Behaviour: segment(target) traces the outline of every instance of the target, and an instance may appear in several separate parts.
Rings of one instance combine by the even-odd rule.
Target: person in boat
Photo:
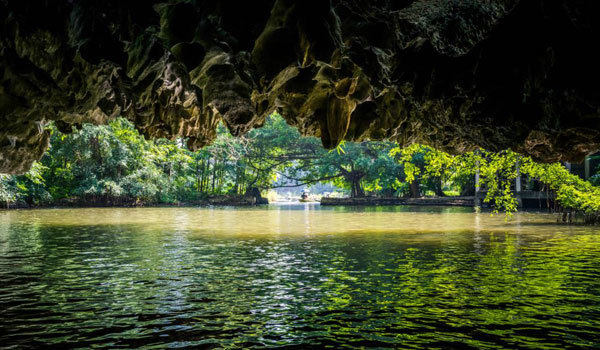
[[[301,196],[301,200],[303,201],[308,200],[308,190],[304,189],[305,190],[302,190]]]

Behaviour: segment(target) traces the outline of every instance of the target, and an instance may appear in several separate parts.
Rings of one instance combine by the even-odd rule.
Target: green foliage
[[[402,166],[408,183],[417,183],[421,185],[412,190],[418,190],[423,193],[432,192],[438,195],[444,195],[443,188],[445,184],[449,183],[459,187],[466,186],[474,186],[470,180],[473,178],[475,171],[473,154],[468,154],[463,157],[454,157],[446,153],[424,145],[417,144],[413,144],[404,148],[396,147],[391,150],[390,156],[397,160]],[[414,197],[421,193],[412,193]]]
[[[279,186],[292,186],[328,182],[348,191],[351,196],[380,195],[384,196],[459,193],[465,193],[474,188],[474,175],[479,170],[480,184],[487,190],[484,202],[492,204],[496,212],[503,211],[510,215],[517,209],[517,202],[511,186],[518,175],[517,163],[521,174],[540,181],[557,194],[557,201],[565,208],[591,214],[600,212],[600,190],[591,183],[597,183],[597,174],[589,183],[569,173],[561,164],[538,164],[511,151],[494,153],[481,150],[454,156],[427,146],[416,144],[402,148],[391,142],[342,142],[336,149],[329,151],[323,149],[319,140],[313,137],[303,137],[279,115],[271,115],[262,126],[239,138],[232,137],[223,125],[219,125],[217,138],[213,144],[193,153],[185,147],[185,140],[145,140],[126,119],[118,119],[105,126],[85,125],[69,134],[63,134],[52,128],[51,147],[44,157],[26,175],[16,176],[0,175],[0,203],[8,204],[17,202],[35,205],[55,202],[64,199],[77,199],[85,203],[102,204],[172,203],[180,201],[195,201],[222,194],[242,194],[254,187],[264,190]]]
[[[15,181],[15,177],[7,175],[0,174],[0,205],[4,205],[8,206],[8,205],[16,200],[17,190]]]
[[[563,207],[580,211],[587,214],[600,214],[600,188],[595,186],[589,182],[583,180],[577,176],[572,174],[565,168],[561,165],[557,163],[549,164],[538,164],[532,161],[530,158],[526,158],[522,166],[523,172],[532,177],[538,178],[556,192],[557,200]]]
[[[487,190],[484,202],[493,204],[495,212],[503,211],[509,216],[517,210],[517,201],[511,187],[517,176],[523,175],[537,180],[546,185],[556,193],[556,200],[564,209],[578,211],[588,214],[600,214],[600,188],[571,173],[559,163],[547,164],[540,164],[535,162],[529,157],[523,157],[511,151],[506,151],[494,153],[480,150],[455,156],[421,145],[416,144],[405,148],[393,148],[390,153],[400,163],[404,165],[404,170],[408,182],[417,181],[417,177],[440,177],[460,182],[460,178],[471,178],[478,170],[480,175],[480,185]]]
[[[52,199],[45,187],[45,180],[42,174],[46,169],[41,163],[34,163],[30,171],[24,175],[16,176],[0,175],[0,207],[3,206],[9,207],[11,203],[19,201],[34,205],[49,203]]]
[[[380,193],[385,194],[394,194],[403,175],[397,163],[389,156],[389,152],[395,145],[390,142],[345,142],[335,150],[327,151],[322,148],[319,140],[311,137],[299,140],[304,144],[298,145],[302,155],[295,154],[292,164],[283,174],[283,178],[291,180],[295,183],[305,183],[328,182],[349,191],[352,197],[358,197],[370,194]]]

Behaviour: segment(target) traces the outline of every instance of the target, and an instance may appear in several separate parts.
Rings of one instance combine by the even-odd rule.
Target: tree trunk
[[[435,180],[435,195],[440,197],[444,197],[445,195],[443,191],[442,177],[436,177]]]
[[[200,192],[204,194],[205,192],[205,182],[207,166],[208,161],[203,159],[202,164],[202,170],[200,186]]]
[[[460,196],[474,196],[475,194],[475,181],[473,177],[469,177],[469,179],[467,183],[460,187]]]
[[[209,156],[206,161],[205,163],[205,167],[203,177],[203,189],[206,194],[208,191],[209,184],[210,166],[211,157]]]
[[[360,180],[357,180],[356,185],[357,194],[356,197],[365,197],[365,193],[364,190],[361,185]]]
[[[226,162],[225,161],[222,165],[219,177],[219,181],[218,188],[221,190],[223,186],[225,174],[226,172],[225,168],[226,164]]]
[[[215,190],[215,185],[216,175],[217,165],[217,161],[216,159],[213,165],[212,178],[212,191],[214,194]]]
[[[410,183],[410,192],[411,198],[419,198],[420,196],[420,192],[419,183],[417,179],[414,180],[414,181]]]
[[[200,160],[196,159],[196,189],[199,193],[200,191],[200,172],[199,161]]]
[[[239,171],[237,167],[235,169],[235,183],[234,188],[235,194],[238,194],[239,192]]]
[[[351,196],[352,198],[363,197],[365,196],[364,190],[361,185],[360,182],[360,178],[357,178],[353,177],[351,181]]]

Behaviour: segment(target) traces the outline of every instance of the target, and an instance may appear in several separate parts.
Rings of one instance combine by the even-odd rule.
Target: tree
[[[413,145],[404,149],[396,148],[390,152],[398,161],[404,163],[407,181],[414,182],[417,175],[424,171],[424,176],[440,176],[447,179],[469,177],[474,175],[479,170],[481,184],[487,188],[486,196],[484,202],[492,204],[496,212],[503,211],[509,216],[517,210],[517,201],[511,187],[516,177],[522,175],[538,180],[556,193],[556,201],[561,205],[563,210],[582,212],[585,216],[585,222],[596,223],[600,221],[600,188],[571,173],[559,163],[545,164],[536,163],[529,157],[522,156],[509,150],[495,153],[482,150],[470,152],[455,156],[421,145]],[[422,167],[414,165],[412,160],[416,153],[427,153]],[[519,163],[520,175],[516,170]]]
[[[186,148],[184,139],[145,140],[129,121],[119,118],[104,126],[84,125],[68,134],[61,133],[52,126],[51,147],[40,162],[36,162],[29,173],[19,176],[0,175],[0,201],[7,206],[15,202],[36,205],[74,198],[85,204],[136,204],[202,200],[211,196],[227,194],[244,194],[249,190],[320,183],[330,183],[347,190],[352,197],[371,195],[410,195],[415,197],[428,192],[444,196],[444,189],[459,189],[462,194],[472,190],[475,172],[479,170],[481,185],[487,189],[484,201],[509,214],[515,211],[517,202],[511,187],[517,175],[516,165],[518,160],[522,175],[539,181],[556,194],[557,201],[565,210],[583,212],[590,222],[600,218],[600,189],[571,174],[560,164],[538,164],[511,151],[493,153],[481,150],[454,156],[427,146],[417,144],[402,148],[391,142],[344,142],[336,150],[328,151],[323,149],[319,140],[313,137],[303,137],[280,116],[275,114],[266,119],[263,127],[251,131],[243,137],[233,137],[222,124],[218,127],[217,138],[213,144],[195,152]]]

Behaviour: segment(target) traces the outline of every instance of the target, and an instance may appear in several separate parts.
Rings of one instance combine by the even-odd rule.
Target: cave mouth
[[[543,162],[577,161],[600,149],[600,91],[598,87],[600,55],[592,44],[600,33],[600,24],[594,16],[600,9],[600,3],[562,0],[523,1],[507,0],[449,2],[445,1],[267,0],[243,4],[231,0],[154,2],[124,2],[120,1],[43,3],[8,0],[0,3],[0,19],[3,29],[0,35],[0,173],[24,173],[44,154],[50,137],[45,125],[52,120],[61,131],[84,123],[103,124],[120,116],[128,118],[146,138],[186,138],[189,149],[198,149],[213,142],[220,121],[236,136],[262,125],[268,115],[277,112],[304,135],[320,136],[324,147],[334,148],[343,140],[391,140],[403,145],[419,142],[456,154],[479,148],[494,150],[511,149]]]

